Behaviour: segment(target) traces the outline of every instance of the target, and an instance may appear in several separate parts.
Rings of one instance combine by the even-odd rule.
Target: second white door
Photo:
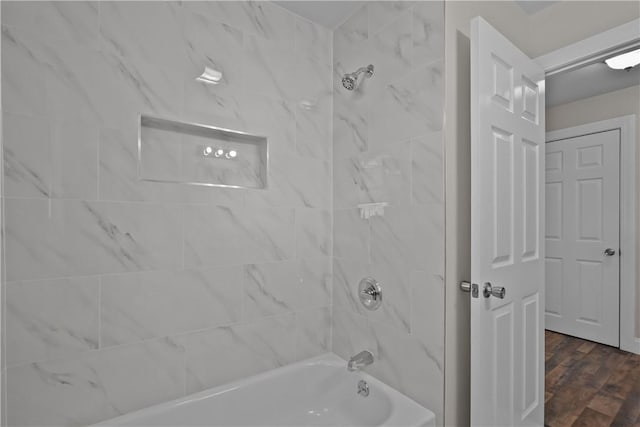
[[[613,130],[553,141],[546,143],[546,285],[545,328],[551,330],[614,346],[619,346],[619,200],[620,130]]]

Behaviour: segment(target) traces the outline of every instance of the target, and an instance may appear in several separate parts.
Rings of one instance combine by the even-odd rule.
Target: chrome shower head
[[[345,89],[350,90],[350,91],[355,89],[358,79],[359,75],[364,72],[366,77],[368,78],[372,76],[374,72],[374,66],[370,64],[366,67],[361,67],[356,71],[352,73],[345,74],[342,79],[342,83]]]

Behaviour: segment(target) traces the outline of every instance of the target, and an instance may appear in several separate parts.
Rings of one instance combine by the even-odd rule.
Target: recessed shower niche
[[[139,123],[138,158],[138,175],[141,180],[160,182],[234,188],[267,189],[268,155],[268,142],[266,137],[207,125],[187,123],[141,115]]]

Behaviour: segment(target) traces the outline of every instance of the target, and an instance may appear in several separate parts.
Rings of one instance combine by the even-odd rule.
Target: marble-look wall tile
[[[5,188],[5,197],[49,197],[51,193],[51,180],[52,174],[51,157],[51,134],[49,124],[46,120],[36,117],[4,113],[3,118],[3,148]]]
[[[153,272],[103,276],[101,280],[101,343],[103,347],[154,338],[167,336],[234,323],[240,320],[242,300],[242,268],[238,266],[170,272]]]
[[[299,155],[325,160],[331,160],[331,136],[332,132],[331,121],[331,117],[330,98],[326,96],[320,99],[316,99],[302,100],[296,104],[296,150]]]
[[[356,354],[364,350],[368,350],[374,352],[374,358],[378,357],[376,353],[377,349],[376,342],[369,325],[368,320],[364,317],[351,311],[338,308],[334,308],[332,315],[332,342],[333,346],[332,351],[347,361]],[[366,367],[365,371],[369,372],[370,367]]]
[[[444,309],[442,303],[444,299],[444,280],[442,274],[435,274],[416,270],[411,273],[411,298],[413,307],[411,313],[411,328],[412,336],[424,344],[429,346],[432,355],[435,361],[441,366],[444,364],[444,329],[442,325],[444,321]]]
[[[371,55],[374,65],[379,64],[375,71],[375,79],[371,79],[371,86],[376,92],[380,92],[387,85],[391,82],[402,78],[411,70],[413,49],[412,32],[412,15],[411,10],[405,10],[398,19],[374,35],[370,36],[370,41]],[[374,12],[378,7],[374,2],[369,8],[369,12]]]
[[[215,16],[199,13],[203,10],[197,10],[193,13],[188,7],[183,16],[184,22],[183,30],[190,64],[187,80],[191,81],[204,71],[204,66],[208,66],[222,73],[222,79],[215,89],[220,92],[222,87],[229,90],[238,90],[242,86],[243,66],[243,35],[242,31],[232,26],[217,21]],[[200,84],[199,89],[206,87]]]
[[[106,61],[105,92],[102,96],[106,124],[118,124],[139,112],[165,117],[180,117],[183,94],[183,78],[187,62],[187,54],[182,35],[182,7],[176,2],[103,2],[100,9],[102,45]]]
[[[417,2],[413,7],[413,66],[418,67],[442,59],[444,56],[444,1],[424,1],[422,2]]]
[[[369,220],[361,219],[359,209],[347,209],[343,210],[334,210],[333,238],[333,253],[334,257],[359,262],[369,262],[370,258],[370,229]]]
[[[350,16],[347,20],[334,30],[333,39],[333,48],[336,55],[340,54],[345,49],[368,39],[369,35],[368,16],[368,9],[371,3],[367,2],[359,9]]]
[[[91,424],[184,395],[184,349],[171,340],[158,340],[91,353],[77,359],[29,364],[7,369],[7,414],[8,426],[78,426]]]
[[[296,360],[303,360],[331,351],[331,312],[329,308],[320,308],[296,313]]]
[[[296,17],[295,22],[294,45],[294,51],[298,54],[302,53],[311,54],[316,57],[325,59],[324,64],[331,66],[330,56],[332,51],[332,31],[322,26],[300,17]]]
[[[265,39],[255,36],[248,36],[245,40],[244,80],[245,87],[248,91],[279,99],[295,100],[295,89],[292,84],[295,77],[294,73],[295,59],[293,47],[290,43],[284,43]]]
[[[376,361],[369,369],[370,373],[408,396],[435,413],[437,425],[442,425],[444,386],[444,369],[430,345],[421,342],[410,335],[397,333],[397,331],[383,323],[371,322],[369,329],[375,343],[373,352],[377,357]]]
[[[4,121],[6,197],[4,201],[7,275],[7,393],[8,425],[85,425],[192,392],[331,350],[332,238],[332,110],[333,104],[332,31],[295,16],[271,2],[133,2],[2,2],[2,101]],[[265,135],[268,139],[271,168],[267,191],[203,187],[145,181],[139,172],[179,176],[178,151],[171,140],[154,141],[154,160],[138,170],[138,129],[140,113]],[[206,64],[224,72],[220,85],[206,85],[194,80]]]
[[[182,265],[181,225],[179,208],[159,205],[79,201],[54,199],[5,199],[6,225],[6,259],[8,280],[19,280],[104,273],[176,268]]]
[[[286,43],[293,43],[294,16],[278,6],[269,2],[255,1],[230,2],[225,1],[190,1],[184,3],[186,9],[194,11],[218,21],[240,29],[247,34],[259,36],[263,38]]]
[[[39,37],[53,41],[76,40],[86,45],[97,47],[99,43],[99,1],[80,1],[76,2],[64,1],[36,1],[25,3],[8,1],[2,4],[2,24],[20,28],[28,31]]]
[[[372,150],[345,160],[335,160],[334,165],[334,207],[338,209],[354,207],[362,203],[368,203],[385,202],[400,206],[409,204],[411,191],[410,174],[410,145],[407,141],[379,150]]]
[[[387,25],[395,21],[417,2],[401,0],[396,0],[392,1],[375,1],[370,3],[368,9],[368,13],[369,37],[387,28]]]
[[[66,120],[53,123],[51,132],[52,174],[51,193],[53,197],[92,200],[96,200],[98,196],[98,149],[99,133],[98,129],[93,123],[79,120]]]
[[[99,280],[97,276],[26,282],[9,282],[6,288],[6,327],[7,365],[22,364],[56,358],[68,357],[78,353],[97,349],[99,344],[98,329],[99,322],[98,293]]]
[[[376,108],[371,110],[371,126],[369,130],[372,146],[378,146],[404,140],[432,132],[441,130],[443,123],[443,84],[442,63],[438,62],[415,70],[410,74],[388,85],[374,102]]]
[[[27,34],[14,27],[5,26],[7,19],[3,13],[2,36],[2,74],[1,78],[2,86],[2,107],[4,112],[41,116],[46,113],[46,74],[43,73],[37,58],[37,52],[33,46],[35,36]],[[13,5],[22,4],[18,2],[4,2],[0,5],[5,11],[9,4]]]
[[[327,258],[315,258],[296,261],[288,261],[276,263],[246,265],[244,269],[244,285],[243,316],[245,320],[251,320],[263,317],[292,312],[313,307],[324,307],[330,304],[330,285],[328,278],[330,271],[330,265]]]
[[[411,140],[411,157],[412,163],[411,167],[412,199],[413,203],[421,204],[425,203],[442,205],[444,202],[444,170],[443,147],[442,132],[436,132]]]
[[[371,259],[374,264],[396,261],[401,262],[409,269],[425,269],[425,266],[434,255],[431,248],[440,246],[444,243],[442,231],[442,217],[440,213],[440,206],[424,205],[426,206],[417,205],[410,207],[397,207],[393,206],[385,208],[384,216],[378,216],[371,218]],[[434,262],[428,264],[431,268],[440,265]],[[441,271],[439,268],[434,271]]]
[[[185,266],[189,268],[193,267],[277,261],[293,259],[295,250],[294,223],[294,210],[286,208],[267,208],[260,210],[210,206],[193,205],[185,208],[184,219],[184,248]]]
[[[444,292],[444,164],[442,143],[443,109],[444,2],[385,1],[368,3],[334,31],[333,188],[334,218],[332,349],[345,359],[368,347],[375,355],[375,363],[366,370],[436,413],[438,426],[442,424],[444,385]],[[382,307],[372,312],[364,309],[357,298],[358,281],[371,275],[381,283],[384,295]],[[375,64],[375,74],[369,79],[363,79],[354,91],[346,91],[340,84],[341,76],[369,63]],[[387,202],[384,213],[364,221],[358,217],[357,204]]]
[[[295,360],[295,314],[282,315],[261,319],[253,323],[238,324],[195,333],[183,338],[186,350],[187,393],[193,393],[291,363]]]
[[[245,319],[250,320],[273,315],[293,312],[301,297],[300,286],[299,264],[295,261],[287,261],[278,263],[262,264],[251,264],[244,267],[244,289],[243,314]]]
[[[296,254],[297,258],[309,258],[321,256],[329,256],[331,253],[331,215],[329,211],[323,210],[304,208],[298,208],[296,212]]]

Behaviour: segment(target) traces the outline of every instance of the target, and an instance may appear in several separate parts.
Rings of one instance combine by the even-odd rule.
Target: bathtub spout
[[[352,372],[360,370],[374,362],[374,358],[372,353],[368,350],[364,350],[354,356],[348,361],[347,368],[348,371]]]

